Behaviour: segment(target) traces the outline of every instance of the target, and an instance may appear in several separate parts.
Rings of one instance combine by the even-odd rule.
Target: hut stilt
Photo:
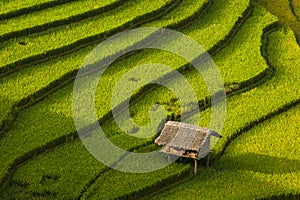
[[[209,164],[210,152],[207,157],[206,166],[207,169],[209,166]]]
[[[197,173],[197,159],[194,159],[194,174],[196,177]]]

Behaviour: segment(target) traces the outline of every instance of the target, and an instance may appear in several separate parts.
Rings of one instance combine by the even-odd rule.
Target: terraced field
[[[281,0],[273,2],[265,0],[254,0],[260,3],[264,6],[272,13],[278,16],[279,22],[281,25],[290,27],[294,32],[297,38],[298,43],[299,45],[300,37],[300,20],[299,16],[300,10],[300,1],[298,0],[287,0],[289,1]]]
[[[300,64],[299,30],[300,2],[296,0],[279,0],[274,4],[261,0],[132,0],[68,0],[18,1],[0,1],[0,144],[0,199],[154,199],[279,199],[300,198],[300,154],[299,149],[300,135],[300,74],[299,70]],[[212,150],[210,168],[206,168],[200,164],[198,176],[193,177],[189,160],[174,163],[165,168],[153,172],[136,174],[122,172],[110,168],[95,159],[86,149],[79,138],[73,121],[72,104],[72,94],[75,77],[85,58],[100,42],[115,34],[136,27],[159,27],[177,30],[195,40],[208,51],[215,63],[224,82],[225,91],[227,95],[227,111],[224,128],[218,130],[223,136]],[[202,127],[209,127],[211,119],[210,95],[204,80],[196,69],[181,57],[166,51],[155,49],[144,49],[121,57],[108,67],[98,84],[95,102],[98,121],[109,139],[122,149],[134,152],[149,152],[159,148],[153,144],[155,136],[144,138],[130,136],[118,126],[115,120],[126,119],[126,113],[120,113],[116,119],[113,118],[111,103],[114,88],[124,74],[144,64],[161,63],[180,72],[190,84],[195,93],[201,111],[200,116],[192,110],[181,110],[176,96],[167,88],[176,88],[184,95],[185,90],[176,79],[165,79],[165,87],[155,84],[148,84],[136,91],[133,96],[120,94],[119,106],[124,101],[129,100],[132,120],[137,124],[144,125],[151,123],[149,112],[155,104],[161,104],[167,111],[167,119],[180,120],[183,112],[189,112],[189,119],[196,119]],[[169,76],[172,72],[159,70],[154,74],[147,74],[146,79],[150,82]],[[135,43],[130,41],[113,43],[119,52]],[[141,131],[129,125],[126,129],[138,136]],[[142,41],[150,36],[146,34],[131,41]],[[139,82],[139,76],[132,78],[131,82]],[[123,154],[122,159],[129,155]]]

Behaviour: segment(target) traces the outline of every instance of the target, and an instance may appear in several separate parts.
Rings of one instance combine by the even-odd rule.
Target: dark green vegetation
[[[27,0],[20,4],[15,1],[1,1],[0,24],[2,37],[0,47],[1,57],[0,66],[0,120],[1,124],[0,137],[0,199],[98,199],[151,197],[157,199],[206,199],[210,198],[221,199],[284,198],[300,196],[299,124],[300,114],[299,106],[300,98],[300,50],[292,30],[281,25],[290,26],[298,35],[299,15],[299,0],[285,0],[273,2],[256,0],[275,13],[274,16],[254,1],[244,0],[191,0],[127,1],[123,0],[89,1],[37,1]],[[222,138],[213,149],[213,165],[208,170],[201,166],[197,178],[190,175],[190,163],[175,163],[161,170],[143,174],[133,174],[120,172],[107,167],[92,157],[78,138],[72,117],[72,92],[74,78],[86,55],[100,42],[111,35],[136,26],[146,27],[151,26],[166,27],[176,29],[189,36],[201,44],[212,56],[224,81],[227,95],[227,114]],[[123,74],[140,65],[151,63],[161,63],[176,69],[184,75],[195,91],[202,111],[198,124],[208,128],[210,120],[209,94],[201,77],[185,60],[168,52],[156,50],[144,50],[123,58],[111,65],[105,73],[98,85],[96,104],[98,119],[110,140],[123,149],[138,152],[146,152],[157,148],[153,143],[154,137],[143,139],[129,136],[117,126],[112,117],[110,100],[114,86]],[[147,124],[150,120],[148,110],[154,104],[159,103],[167,108],[169,119],[180,119],[180,109],[174,95],[166,88],[153,85],[138,91],[131,100],[131,111],[134,121],[138,124]],[[169,80],[167,86],[180,88],[175,80]],[[151,74],[146,77],[151,81],[158,78],[156,74]],[[125,48],[127,44],[117,43],[116,48],[120,49]],[[1,20],[2,15],[10,20]],[[39,16],[46,16],[43,21]],[[279,24],[275,14],[279,16]]]
[[[270,12],[278,16],[279,20],[279,21],[282,25],[290,27],[294,32],[296,35],[298,42],[299,45],[300,41],[300,1],[298,0],[279,0],[275,1],[261,0],[254,0],[256,1],[267,8]]]

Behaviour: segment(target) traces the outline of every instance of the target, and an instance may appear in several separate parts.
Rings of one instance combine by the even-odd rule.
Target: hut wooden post
[[[197,159],[194,159],[194,174],[196,177],[197,173]]]
[[[209,164],[210,152],[207,157],[206,168],[210,167],[209,166]]]

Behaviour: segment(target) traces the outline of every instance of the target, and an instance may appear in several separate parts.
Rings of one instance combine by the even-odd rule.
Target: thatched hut
[[[216,132],[212,130],[193,125],[180,122],[172,121],[168,121],[165,125],[160,135],[155,139],[155,143],[159,145],[165,145],[165,147],[160,151],[169,155],[173,155],[181,157],[185,157],[194,159],[195,167],[195,175],[197,172],[197,161],[204,157],[208,156],[207,161],[207,167],[209,164],[210,142],[210,136],[213,136],[221,138],[222,136]]]

